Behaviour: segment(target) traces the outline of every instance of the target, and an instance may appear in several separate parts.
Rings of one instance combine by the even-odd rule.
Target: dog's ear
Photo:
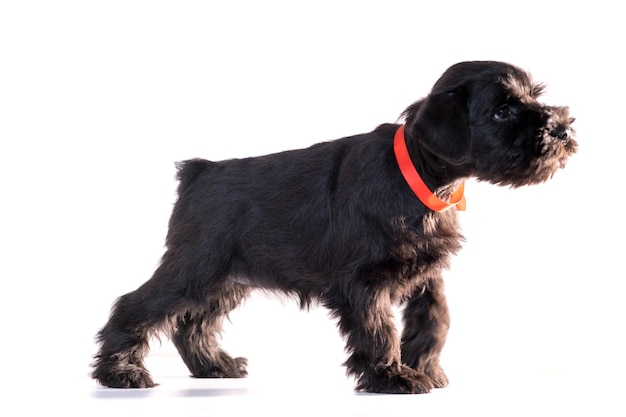
[[[422,100],[411,105],[403,114],[406,119],[407,128],[411,135],[422,143],[431,152],[453,165],[459,165],[469,161],[471,153],[471,146],[468,109],[468,90],[462,86],[451,90],[432,93]]]

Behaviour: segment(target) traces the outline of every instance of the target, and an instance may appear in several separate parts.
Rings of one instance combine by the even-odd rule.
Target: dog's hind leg
[[[205,309],[189,311],[179,316],[173,329],[172,340],[183,360],[194,377],[201,378],[238,378],[247,376],[246,366],[248,361],[244,358],[233,358],[220,348],[217,339],[222,327],[222,321],[243,299],[249,292],[248,288],[238,284],[228,282],[211,293]]]
[[[166,329],[171,319],[181,307],[181,298],[180,291],[173,287],[163,284],[167,277],[166,269],[162,266],[157,269],[153,277],[136,290],[119,298],[113,307],[109,320],[96,337],[100,344],[100,348],[93,364],[92,376],[105,386],[119,388],[147,388],[155,385],[144,365],[143,359],[149,347],[149,338],[162,330]]]
[[[434,387],[441,388],[448,385],[448,380],[439,363],[439,357],[446,339],[450,320],[446,301],[443,290],[443,280],[439,277],[429,282],[423,287],[417,288],[407,303],[403,312],[404,326],[401,342],[401,357],[404,364],[428,376],[432,379]]]

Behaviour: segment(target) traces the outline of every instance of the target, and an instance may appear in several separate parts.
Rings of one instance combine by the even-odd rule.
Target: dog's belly
[[[294,275],[286,275],[258,274],[232,273],[226,278],[232,283],[254,289],[259,289],[277,293],[282,293],[288,296],[295,296],[309,304],[314,299],[318,300],[328,291],[329,285],[328,280],[316,275],[310,274],[306,277],[300,274]]]
[[[244,275],[229,275],[228,278],[231,282],[242,285],[250,287],[259,287],[258,283],[255,283],[254,280],[253,280],[248,277]]]

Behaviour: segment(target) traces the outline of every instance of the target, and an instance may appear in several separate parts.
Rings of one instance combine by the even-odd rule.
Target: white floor
[[[404,416],[568,416],[626,416],[626,402],[623,396],[624,382],[571,374],[555,374],[461,375],[449,374],[452,381],[450,386],[425,395],[383,395],[354,393],[352,382],[341,377],[342,370],[330,373],[327,379],[319,379],[319,373],[314,371],[315,381],[294,370],[290,381],[278,380],[265,370],[246,379],[232,380],[193,379],[187,376],[178,358],[171,356],[156,356],[150,363],[153,376],[160,385],[152,389],[130,390],[111,389],[100,387],[86,377],[77,387],[51,387],[57,392],[48,398],[39,395],[42,387],[33,387],[22,401],[22,409],[48,407],[53,411],[78,412],[85,416],[131,416],[169,415],[178,417],[191,416],[375,416],[383,417]],[[281,377],[290,373],[281,371]]]

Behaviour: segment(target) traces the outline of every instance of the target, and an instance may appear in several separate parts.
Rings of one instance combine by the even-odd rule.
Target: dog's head
[[[577,145],[571,125],[574,119],[570,117],[568,108],[548,106],[537,102],[544,85],[533,83],[529,75],[521,69],[506,63],[487,61],[459,63],[449,68],[436,83],[428,96],[410,106],[405,112],[407,141],[418,141],[421,146],[436,156],[442,163],[483,180],[498,184],[518,186],[543,182],[550,178],[556,170],[563,167],[569,157],[576,152]]]

